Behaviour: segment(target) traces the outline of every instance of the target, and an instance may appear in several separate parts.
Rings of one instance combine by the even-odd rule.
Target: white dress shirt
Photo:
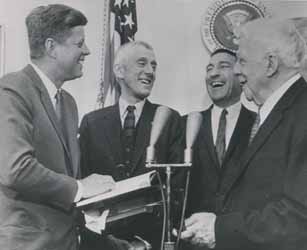
[[[227,150],[230,140],[235,128],[241,109],[242,106],[240,102],[238,102],[224,109],[228,110],[227,111],[226,120],[225,143],[226,149]],[[220,117],[222,112],[224,108],[218,107],[220,106],[213,105],[213,107],[211,111],[211,119],[212,133],[214,145],[216,144],[217,135],[217,131],[218,131]]]
[[[284,84],[273,93],[264,103],[261,107],[260,110],[260,126],[262,125],[279,100],[280,100],[285,93],[301,76],[300,74],[297,74],[292,77]]]
[[[47,90],[47,91],[52,102],[54,108],[55,108],[56,100],[55,95],[56,97],[57,90],[58,90],[55,85],[46,75],[39,67],[32,63],[29,64],[34,68],[34,69],[39,76]]]
[[[123,129],[124,123],[124,121],[128,112],[127,109],[128,106],[135,106],[136,109],[134,110],[135,120],[135,126],[136,126],[138,122],[142,112],[146,99],[143,100],[135,104],[129,104],[126,100],[121,97],[119,99],[119,108],[121,123]]]

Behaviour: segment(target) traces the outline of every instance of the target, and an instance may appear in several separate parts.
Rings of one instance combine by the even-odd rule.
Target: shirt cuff
[[[83,195],[83,187],[81,182],[77,180],[78,189],[75,197],[74,200],[75,203],[81,200],[81,199]]]

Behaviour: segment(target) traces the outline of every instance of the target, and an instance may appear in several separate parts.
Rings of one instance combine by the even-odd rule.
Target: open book
[[[112,191],[108,192],[89,198],[79,201],[76,205],[77,208],[84,209],[95,207],[99,206],[99,204],[104,204],[106,201],[121,197],[131,193],[135,193],[139,190],[141,191],[147,188],[152,186],[152,181],[155,176],[156,176],[157,172],[156,171],[152,171],[141,175],[130,178],[117,182],[116,183],[115,187]]]

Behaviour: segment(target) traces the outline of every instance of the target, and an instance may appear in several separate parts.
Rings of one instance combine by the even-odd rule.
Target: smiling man
[[[113,69],[121,90],[121,94],[118,103],[113,106],[101,109],[87,114],[82,121],[80,129],[81,160],[83,175],[86,176],[92,173],[109,174],[117,181],[141,174],[150,170],[145,168],[146,148],[149,143],[152,122],[158,105],[148,101],[147,98],[150,94],[154,84],[156,76],[157,63],[153,48],[147,43],[140,41],[134,41],[121,46],[117,52],[115,57]],[[178,162],[182,156],[180,153],[180,116],[176,111],[172,111],[171,116],[164,129],[156,145],[158,163],[164,163]],[[137,222],[131,223],[130,228],[125,234],[124,239],[133,239],[135,233],[136,233],[151,244],[153,243],[154,250],[158,248],[159,242],[154,240],[159,238],[161,230],[154,233],[152,233],[154,221],[137,221],[142,223],[138,232],[135,232]],[[114,249],[111,244],[101,241],[100,235],[94,235],[94,233],[88,233],[85,237],[86,244],[88,249]],[[122,249],[128,249],[129,245],[128,241],[113,241],[121,244]],[[155,241],[156,245],[152,242]],[[120,247],[114,248],[121,249]]]
[[[240,104],[240,97],[242,90],[238,77],[234,73],[234,68],[236,61],[236,54],[231,51],[224,49],[218,49],[212,53],[208,64],[206,68],[206,87],[213,104],[209,109],[202,112],[203,122],[193,148],[193,166],[191,174],[191,181],[188,204],[188,213],[191,217],[185,222],[187,223],[192,220],[196,226],[202,223],[204,212],[211,212],[213,216],[221,213],[221,195],[219,191],[219,185],[222,180],[227,178],[237,171],[236,166],[229,167],[229,161],[234,162],[238,160],[248,145],[248,139],[255,115]],[[184,243],[182,249],[190,249],[185,243]],[[183,231],[183,236],[187,233]]]
[[[222,213],[216,216],[212,213],[203,213],[201,223],[196,223],[195,218],[189,218],[186,222],[187,230],[182,234],[182,238],[188,238],[194,243],[200,246],[211,246],[217,249],[256,250],[300,250],[307,249],[307,173],[306,169],[307,163],[306,149],[307,145],[307,86],[306,82],[299,72],[306,49],[306,44],[292,22],[288,20],[280,20],[263,18],[252,21],[240,27],[238,58],[234,71],[243,85],[243,91],[247,98],[259,106],[259,111],[252,130],[249,145],[242,156],[239,163],[231,166],[237,165],[237,171],[220,183],[220,198],[222,205]]]
[[[110,176],[91,175],[87,178],[77,181],[80,176],[79,161],[79,150],[77,138],[78,124],[78,114],[76,104],[72,96],[62,88],[65,81],[71,80],[81,77],[83,73],[82,65],[85,58],[90,52],[85,42],[84,27],[87,23],[86,17],[79,11],[68,6],[57,4],[45,6],[40,6],[31,11],[26,20],[30,49],[31,63],[20,71],[8,74],[0,79],[0,125],[2,133],[0,144],[0,222],[0,249],[13,249],[36,250],[48,249],[69,250],[77,250],[78,246],[76,218],[77,212],[74,208],[74,203],[80,199],[89,197],[108,190],[114,186],[114,182]]]

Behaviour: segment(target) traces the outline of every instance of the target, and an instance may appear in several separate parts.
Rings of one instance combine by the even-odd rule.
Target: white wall
[[[203,109],[209,105],[210,101],[206,93],[204,81],[205,73],[205,67],[209,59],[208,52],[201,41],[200,30],[200,23],[201,17],[213,0],[136,0],[137,4],[138,26],[137,39],[145,40],[152,44],[155,50],[158,61],[157,79],[152,93],[151,100],[173,107],[182,113]],[[76,98],[79,108],[80,116],[96,108],[96,101],[99,87],[101,63],[101,43],[102,37],[104,0],[0,0],[0,24],[6,24],[6,72],[14,71],[23,67],[28,61],[28,48],[24,20],[26,15],[36,6],[49,3],[64,3],[80,10],[88,17],[89,22],[86,28],[86,41],[92,53],[87,59],[84,68],[84,77],[64,85]],[[295,1],[291,0],[285,1],[271,0],[264,2],[272,12],[273,16],[288,17],[307,16],[307,0]]]
[[[202,43],[200,33],[200,19],[208,5],[208,1],[198,0],[189,1],[187,0],[174,0],[170,1],[158,0],[152,1],[148,0],[137,2],[137,8],[139,27],[136,38],[142,40],[146,40],[152,44],[155,50],[158,61],[158,67],[157,78],[151,99],[156,102],[165,104],[179,110],[182,114],[188,111],[200,109],[208,104],[206,94],[204,81],[205,63],[208,59],[208,53]]]
[[[206,92],[204,79],[205,77],[205,68],[209,58],[208,51],[203,44],[200,33],[200,21],[202,16],[210,5],[214,0],[207,1],[201,0],[139,0],[137,3],[138,19],[139,27],[136,38],[142,40],[146,40],[154,46],[158,59],[158,73],[155,87],[152,94],[152,100],[168,105],[176,109],[182,113],[186,113],[196,110],[201,110],[209,106],[211,102]],[[307,16],[307,0],[295,1],[290,0],[286,1],[274,0],[267,1],[263,0],[263,2],[274,17],[279,17],[283,18],[292,17]]]

